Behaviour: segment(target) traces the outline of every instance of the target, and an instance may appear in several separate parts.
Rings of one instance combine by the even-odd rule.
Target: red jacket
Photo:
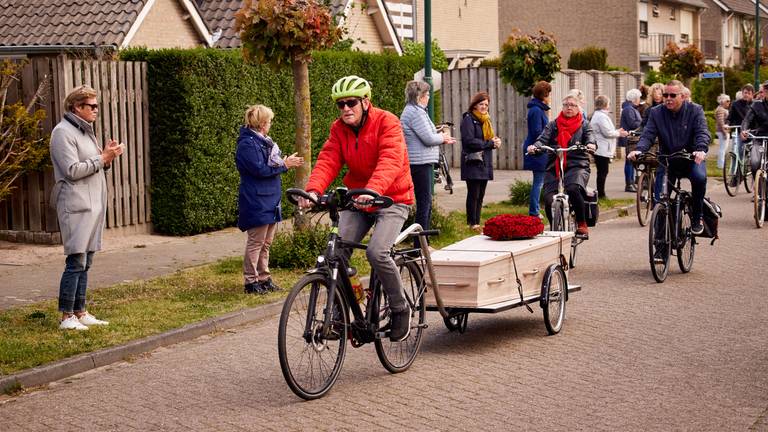
[[[342,181],[349,189],[366,188],[393,199],[395,203],[414,204],[414,187],[411,179],[407,149],[399,118],[390,112],[370,106],[365,123],[356,136],[353,130],[339,118],[332,124],[329,137],[323,146],[305,189],[320,194],[324,192],[346,164],[349,170]]]

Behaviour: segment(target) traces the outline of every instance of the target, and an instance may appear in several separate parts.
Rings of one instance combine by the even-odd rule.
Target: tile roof
[[[84,45],[96,47],[106,45],[120,46],[147,0],[0,0],[0,46],[79,46]]]
[[[707,4],[702,0],[670,0],[676,3],[683,4],[700,8],[704,8],[704,9],[708,8]]]
[[[241,45],[238,32],[234,29],[235,21],[234,15],[242,6],[243,0],[197,0],[197,5],[205,22],[212,33],[214,34],[221,28],[221,34],[214,46],[218,48],[239,48]],[[336,15],[342,13],[348,0],[330,0],[331,15]]]
[[[720,0],[720,3],[722,3],[731,11],[742,14],[754,16],[755,12],[755,2],[751,0]],[[761,17],[766,16],[764,12],[761,13]],[[765,4],[761,3],[761,6],[765,7]]]

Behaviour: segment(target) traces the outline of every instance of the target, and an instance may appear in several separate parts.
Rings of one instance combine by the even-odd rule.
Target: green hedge
[[[153,225],[158,232],[176,235],[187,235],[214,230],[233,225],[237,219],[237,195],[239,176],[234,163],[234,153],[239,129],[246,106],[259,103],[269,106],[276,113],[270,133],[284,153],[292,153],[294,145],[293,83],[290,70],[275,72],[265,66],[244,64],[239,50],[201,49],[174,49],[153,50],[137,49],[122,51],[119,56],[124,60],[148,62],[152,212]],[[404,85],[421,66],[418,59],[399,57],[393,54],[375,54],[325,51],[316,53],[310,71],[312,118],[313,160],[319,151],[338,112],[330,98],[330,88],[337,79],[346,75],[357,74],[371,81],[373,89],[372,98],[374,104],[399,115],[404,105]],[[293,181],[293,170],[283,177],[283,188],[290,187]]]
[[[608,70],[607,58],[608,54],[605,48],[593,46],[588,46],[581,49],[575,49],[571,52],[567,63],[569,69],[580,70],[598,70],[603,71]]]

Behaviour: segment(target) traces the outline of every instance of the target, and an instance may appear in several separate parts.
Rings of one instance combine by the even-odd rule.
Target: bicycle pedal
[[[415,326],[415,328],[419,328],[424,329],[428,328],[428,324],[426,323],[422,323],[424,324],[419,324]]]

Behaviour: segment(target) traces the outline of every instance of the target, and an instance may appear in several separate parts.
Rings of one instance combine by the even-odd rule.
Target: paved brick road
[[[561,335],[547,338],[539,309],[532,315],[521,309],[489,316],[471,315],[466,335],[447,333],[437,313],[431,313],[422,353],[408,373],[390,376],[379,364],[372,346],[349,351],[341,377],[332,392],[320,401],[302,402],[289,391],[280,373],[276,349],[276,319],[156,351],[148,357],[99,369],[12,399],[0,404],[0,430],[62,431],[69,430],[199,430],[222,431],[261,430],[579,430],[634,431],[660,430],[723,431],[768,430],[768,292],[765,267],[768,229],[756,230],[748,218],[749,197],[726,198],[714,184],[712,195],[725,206],[726,218],[722,227],[722,240],[714,246],[699,245],[692,274],[681,276],[676,266],[665,284],[655,284],[647,266],[647,233],[630,217],[602,224],[580,250],[580,266],[570,274],[573,281],[585,284],[585,290],[571,297],[566,324]]]

